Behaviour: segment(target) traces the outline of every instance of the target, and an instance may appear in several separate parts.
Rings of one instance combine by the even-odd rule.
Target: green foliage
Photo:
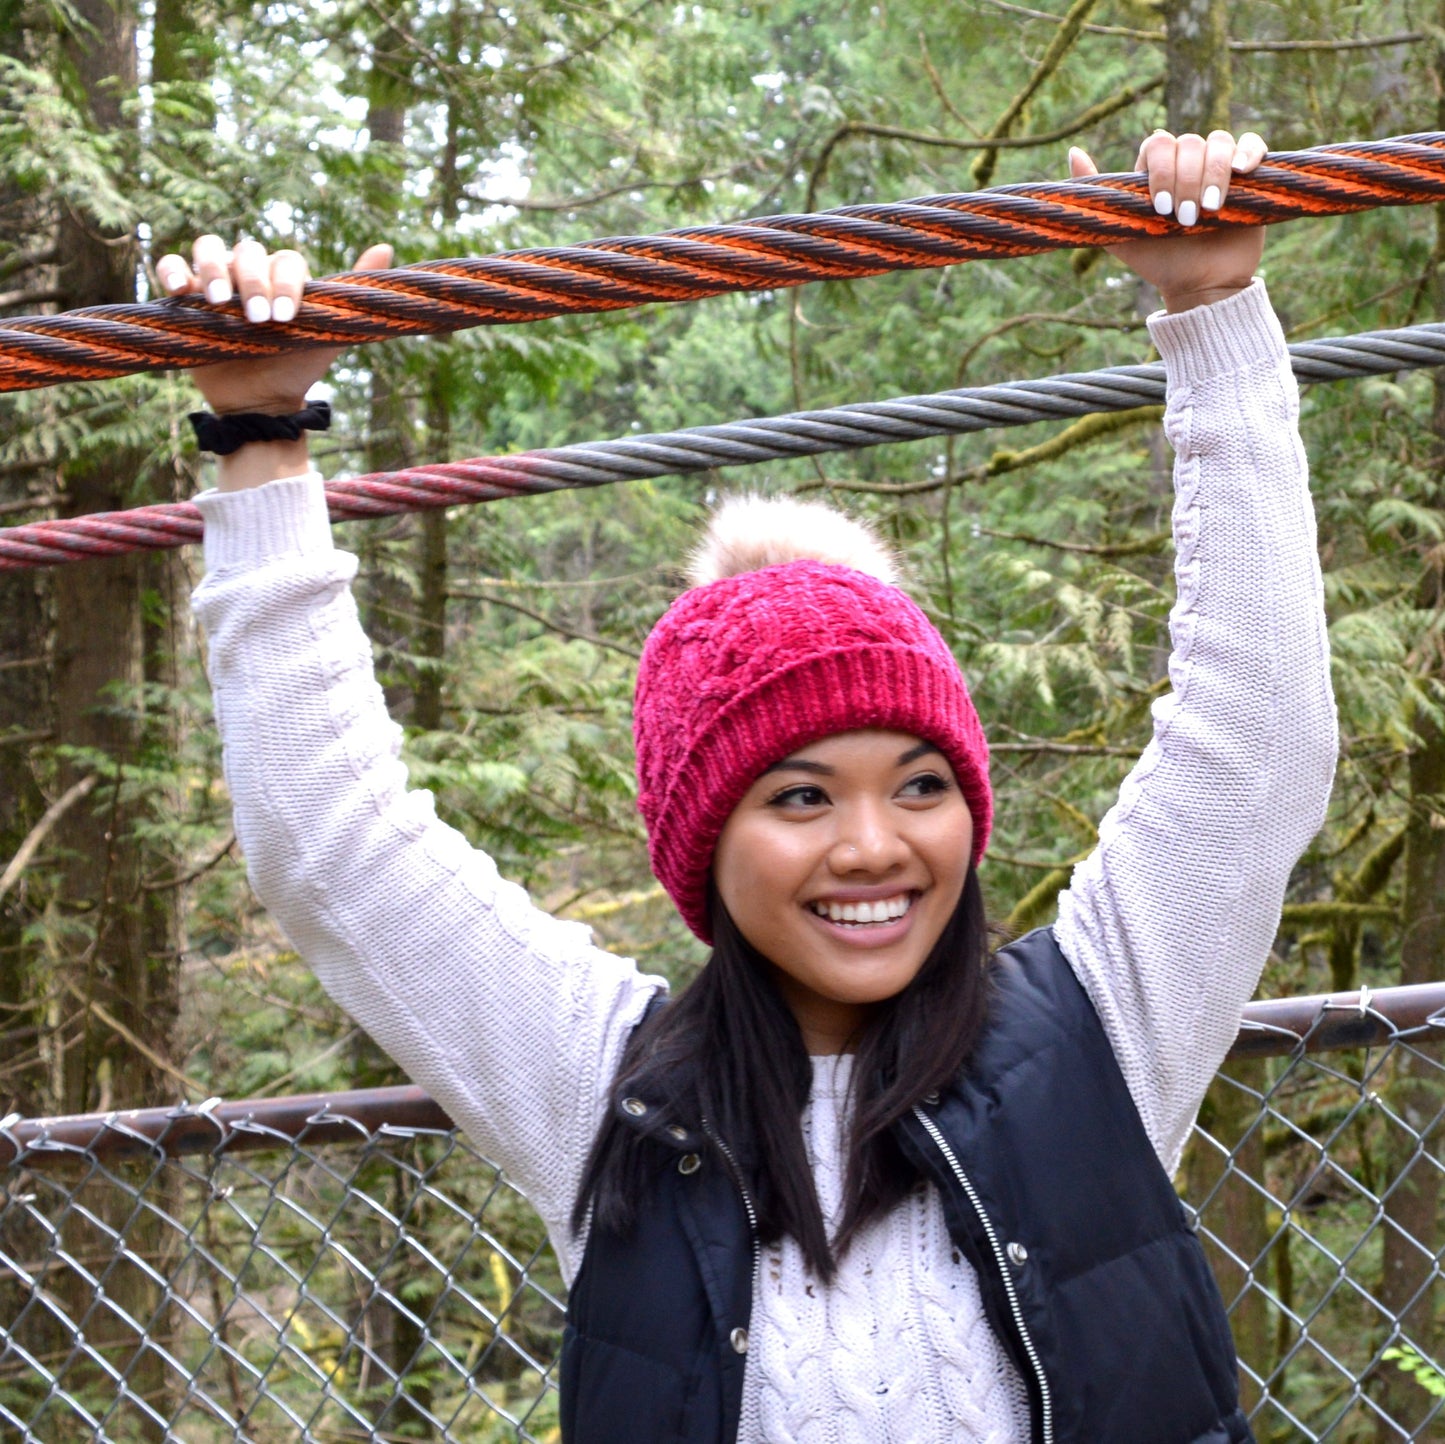
[[[500,12],[460,1],[404,7],[388,25],[349,5],[219,7],[220,32],[178,31],[156,40],[168,71],[125,101],[134,130],[107,134],[89,124],[71,78],[38,36],[0,59],[0,181],[160,240],[208,227],[305,247],[317,271],[345,265],[360,246],[385,233],[404,259],[569,240],[761,212],[963,188],[973,153],[868,132],[867,125],[959,138],[992,125],[1031,68],[1020,37],[1046,34],[1005,11],[863,6],[531,6]],[[459,511],[451,516],[444,726],[407,736],[414,781],[435,791],[441,814],[552,905],[587,914],[619,948],[664,955],[685,974],[697,952],[656,903],[634,810],[628,730],[631,658],[675,587],[675,568],[704,502],[724,487],[827,488],[882,524],[905,553],[918,596],[954,644],[998,737],[1073,739],[1099,756],[1022,758],[1000,773],[999,856],[986,879],[993,908],[1049,916],[1036,865],[1066,868],[1074,853],[1051,797],[1096,820],[1146,733],[1169,639],[1168,462],[1153,428],[1133,427],[983,481],[1000,438],[982,435]],[[388,444],[414,457],[487,453],[1138,358],[1144,299],[1115,266],[1050,256],[455,335],[353,353],[332,376],[341,425],[317,450],[327,469],[356,469],[372,454],[377,376],[399,399]],[[1372,847],[1419,723],[1441,705],[1426,664],[1440,622],[1416,593],[1445,536],[1437,487],[1429,377],[1405,374],[1307,393],[1303,418],[1315,462],[1335,674],[1347,740],[1336,824],[1348,834],[1368,796],[1376,821],[1347,848]],[[1279,229],[1266,266],[1278,306],[1297,332],[1404,321],[1423,293],[1412,281],[1431,256],[1430,217],[1408,209]],[[1236,59],[1235,100],[1276,145],[1419,126],[1425,56],[1411,49],[1247,54]],[[186,487],[196,466],[175,418],[189,404],[183,378],[151,376],[10,399],[0,465],[33,458],[39,437],[75,465],[123,451],[141,460],[133,499]],[[131,786],[158,800],[141,824],[152,843],[202,865],[225,840],[225,802],[197,675],[161,706],[181,709],[180,749],[131,772]],[[421,596],[411,523],[344,530],[367,559],[360,591],[391,697],[403,714],[423,668],[410,620]],[[1045,132],[1160,66],[1152,46],[1085,32],[1014,130]],[[233,852],[187,886],[201,954],[265,946]],[[1293,40],[1342,30],[1346,10],[1325,2],[1286,17],[1245,4],[1235,29]],[[1131,161],[1135,137],[1161,117],[1155,95],[1080,136],[1106,166]],[[248,1051],[245,1082],[299,1065],[282,1014]],[[1058,173],[1058,146],[1000,152],[998,181]],[[404,115],[402,145],[368,143],[377,106]],[[1387,33],[1405,23],[1396,5],[1375,4],[1348,22]],[[948,481],[958,485],[898,497],[860,489]],[[1306,867],[1295,902],[1329,900]],[[1004,443],[1017,456],[1050,432],[1037,426]],[[1371,951],[1389,976],[1387,932]],[[1369,252],[1369,277],[1345,258]]]
[[[499,8],[469,0],[390,6],[280,4],[217,4],[215,34],[163,37],[186,62],[123,100],[130,130],[105,133],[91,122],[45,7],[0,9],[0,269],[46,249],[63,212],[140,238],[139,296],[159,253],[205,229],[304,248],[317,274],[344,268],[364,244],[386,237],[407,261],[966,189],[975,152],[876,133],[883,126],[966,143],[987,131],[1031,72],[1054,27],[997,6],[552,2]],[[995,854],[983,871],[992,915],[1021,925],[1049,921],[1059,891],[1146,739],[1165,675],[1173,585],[1168,450],[1152,421],[1090,437],[1059,455],[1000,470],[1061,430],[1050,425],[459,509],[449,515],[445,656],[428,658],[417,619],[424,593],[415,520],[343,526],[337,539],[364,557],[358,590],[415,784],[433,790],[440,815],[557,913],[589,923],[605,944],[683,980],[702,955],[650,878],[635,806],[629,723],[634,654],[676,590],[679,565],[707,503],[730,488],[826,494],[877,522],[903,553],[914,592],[959,655],[993,739],[1020,750],[1040,740],[1084,751],[998,752]],[[1145,359],[1148,297],[1113,261],[1053,254],[357,348],[331,374],[338,425],[314,450],[328,474],[364,471],[382,456],[452,459]],[[1376,985],[1399,977],[1402,829],[1411,809],[1409,761],[1425,723],[1445,717],[1438,580],[1445,551],[1437,377],[1405,373],[1304,393],[1343,753],[1329,821],[1297,872],[1265,990],[1323,991],[1339,973]],[[126,825],[156,859],[144,881],[183,898],[185,930],[170,1058],[201,1090],[234,1096],[389,1081],[396,1072],[326,998],[250,893],[231,823],[200,654],[187,639],[182,585],[147,614],[180,651],[177,676],[129,698],[107,699],[158,725],[137,757],[92,760],[134,805]],[[1294,339],[1401,324],[1435,315],[1436,217],[1417,206],[1274,228],[1265,259],[1270,291]],[[129,502],[183,494],[205,478],[181,421],[195,394],[182,376],[154,375],[6,398],[0,406],[0,471],[34,462],[2,498],[50,492],[58,458],[75,471],[120,453],[137,459]],[[1438,86],[1430,44],[1234,53],[1234,115],[1281,148],[1433,125]],[[1157,42],[1089,31],[1026,109],[1013,134],[1043,134],[1164,66]],[[1233,34],[1285,42],[1416,30],[1417,9],[1392,0],[1275,5],[1239,0]],[[90,925],[57,902],[65,856],[44,847],[16,893],[24,955],[0,963],[42,998],[58,946]],[[1131,165],[1139,136],[1165,117],[1157,91],[1077,136],[1107,170]],[[1061,174],[1066,143],[1000,151],[996,184]],[[416,726],[417,679],[440,666],[443,725]],[[1116,0],[1093,17],[1107,26],[1154,29],[1158,7]],[[390,108],[404,118],[401,145],[374,143],[369,124]],[[37,747],[34,778],[53,799],[61,757]],[[44,292],[41,262],[3,284]],[[1300,1372],[1289,1387],[1322,1398],[1328,1383]],[[1428,1368],[1385,1354],[1425,1387]]]
[[[12,56],[0,55],[0,185],[84,210],[102,226],[123,228],[134,225],[139,217],[136,199],[125,185],[129,157],[126,138],[92,129],[52,72],[25,64]]]
[[[1394,1363],[1396,1368],[1411,1378],[1432,1396],[1439,1399],[1445,1399],[1445,1376],[1410,1345],[1387,1348],[1381,1356],[1383,1361]]]

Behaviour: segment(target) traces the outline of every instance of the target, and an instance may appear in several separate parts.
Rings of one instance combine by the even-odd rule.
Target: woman
[[[1268,953],[1290,869],[1323,817],[1336,747],[1321,591],[1293,381],[1280,331],[1258,280],[1259,231],[1190,232],[1265,151],[1259,138],[1154,134],[1140,149],[1158,211],[1178,216],[1180,235],[1118,248],[1166,302],[1150,326],[1170,374],[1166,428],[1177,453],[1172,694],[1154,705],[1154,736],[1060,902],[1058,922],[987,959],[976,869],[992,821],[986,745],[961,675],[937,632],[894,584],[883,553],[843,519],[764,506],[722,513],[686,591],[648,639],[634,710],[641,795],[655,872],[714,957],[679,1002],[663,1006],[664,982],[594,947],[586,930],[541,913],[406,786],[348,587],[355,562],[335,551],[301,430],[226,454],[204,509],[208,575],[198,590],[238,831],[256,889],[329,990],[521,1185],[545,1221],[572,1289],[561,1376],[567,1440],[1208,1442],[1248,1439],[1222,1305],[1168,1179]],[[299,256],[206,238],[156,268],[169,291],[241,297],[252,319],[290,319],[306,272]],[[331,357],[307,352],[192,373],[218,413],[294,414]],[[274,427],[222,419],[216,447]]]

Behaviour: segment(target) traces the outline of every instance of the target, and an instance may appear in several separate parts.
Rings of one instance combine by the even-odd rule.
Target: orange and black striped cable
[[[191,299],[95,308],[13,321],[0,330],[0,391],[283,352],[311,345],[346,343],[754,290],[1179,232],[1177,222],[1154,213],[1144,176],[1131,174],[1032,184],[665,233],[338,276],[309,284],[297,320],[284,326],[248,324],[237,302],[219,309]],[[1163,376],[1146,366],[1082,374],[601,443],[435,465],[328,484],[333,519],[380,515],[848,447],[1137,405],[1162,394]],[[1227,208],[1199,223],[1205,229],[1445,200],[1445,133],[1435,132],[1272,155],[1254,174],[1233,179]],[[0,528],[0,570],[41,567],[200,540],[201,516],[188,502]],[[1434,325],[1292,346],[1302,379],[1324,380],[1442,363],[1445,327]]]
[[[269,354],[312,345],[343,344],[700,298],[730,291],[765,290],[987,258],[1008,257],[1178,232],[1177,221],[1155,214],[1143,175],[1122,173],[1081,180],[1009,185],[968,194],[930,196],[907,202],[848,206],[814,215],[789,215],[466,259],[433,261],[380,272],[344,273],[308,284],[298,318],[284,326],[247,324],[237,302],[219,309],[192,298],[91,308],[12,321],[0,329],[0,392]],[[1201,219],[1200,229],[1272,223],[1292,218],[1445,200],[1445,133],[1432,132],[1272,155],[1255,173],[1233,179],[1225,209]]]

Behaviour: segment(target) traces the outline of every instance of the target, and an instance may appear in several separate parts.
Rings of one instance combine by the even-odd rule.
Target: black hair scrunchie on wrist
[[[331,407],[327,401],[317,401],[308,404],[303,410],[287,415],[270,415],[262,413],[238,413],[222,415],[202,411],[189,414],[200,451],[222,456],[230,455],[248,443],[260,441],[297,440],[304,431],[327,431],[331,423]]]

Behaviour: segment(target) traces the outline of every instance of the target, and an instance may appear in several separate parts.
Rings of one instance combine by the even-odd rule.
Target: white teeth
[[[835,923],[859,925],[875,924],[895,920],[905,915],[911,906],[912,898],[908,893],[893,898],[870,902],[853,903],[815,902],[811,906],[815,913]]]

